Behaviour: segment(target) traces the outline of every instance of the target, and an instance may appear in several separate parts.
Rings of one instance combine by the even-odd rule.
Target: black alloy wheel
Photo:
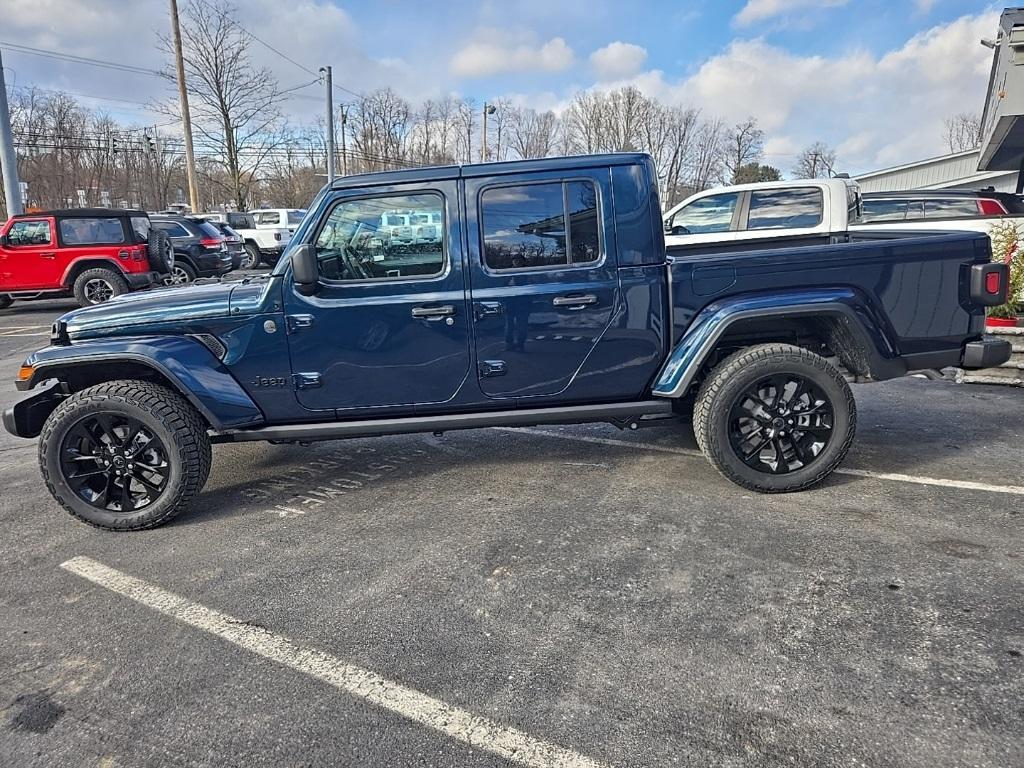
[[[98,412],[84,417],[69,429],[64,438],[60,454],[60,468],[64,481],[78,497],[94,508],[116,513],[130,513],[146,508],[157,501],[167,487],[170,467],[166,448],[158,436],[142,422],[120,413]]]
[[[812,381],[799,375],[786,373],[764,378],[747,387],[734,401],[729,418],[729,440],[734,451],[746,465],[757,471],[775,474],[786,474],[810,466],[825,451],[833,437],[834,416],[833,407],[826,393]]]

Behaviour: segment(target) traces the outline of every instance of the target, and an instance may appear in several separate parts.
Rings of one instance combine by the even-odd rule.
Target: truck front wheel
[[[802,348],[785,344],[763,344],[739,350],[716,366],[699,389],[692,420],[698,444],[712,465],[724,476],[743,487],[760,492],[773,493],[803,490],[820,482],[840,464],[849,449],[855,434],[856,408],[851,389],[837,368],[820,356]]]
[[[64,400],[49,416],[39,438],[39,460],[44,481],[55,500],[72,515],[96,527],[114,531],[140,530],[159,526],[176,516],[205,485],[211,466],[211,450],[204,420],[188,402],[168,388],[144,381],[126,380],[103,383],[84,390]]]

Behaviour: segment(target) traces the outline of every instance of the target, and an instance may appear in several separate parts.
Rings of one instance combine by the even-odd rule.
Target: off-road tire
[[[13,302],[15,300],[8,295],[0,294],[0,309],[8,308]]]
[[[128,292],[129,286],[125,279],[118,273],[110,269],[101,267],[83,271],[74,281],[73,290],[74,296],[79,305],[83,307],[94,305]],[[110,292],[106,299],[99,301],[92,300],[89,295],[90,285],[94,281],[104,281],[109,286]]]
[[[169,274],[174,266],[175,258],[172,241],[167,233],[162,230],[151,228],[148,237],[147,252],[150,268],[161,274]]]
[[[245,252],[240,268],[243,269],[253,269],[259,266],[261,262],[262,255],[257,245],[250,242],[246,242],[243,247]]]
[[[711,464],[728,479],[745,488],[764,493],[778,493],[804,490],[817,484],[830,474],[844,459],[854,439],[856,424],[856,406],[851,389],[839,370],[824,358],[806,349],[788,344],[775,343],[752,346],[736,352],[717,365],[704,381],[697,394],[693,416],[693,426],[698,445]],[[737,455],[729,439],[730,413],[735,402],[747,389],[763,378],[776,374],[794,374],[808,379],[823,391],[830,403],[833,414],[833,433],[829,442],[817,457],[807,465],[786,474],[771,474],[754,470]]]
[[[153,528],[168,522],[183,510],[202,489],[210,473],[212,456],[206,423],[196,409],[177,393],[163,386],[139,380],[121,380],[99,384],[79,392],[64,400],[46,420],[39,438],[39,462],[43,478],[54,499],[70,514],[93,526],[112,531],[132,531]],[[78,496],[65,481],[60,464],[60,454],[66,433],[79,421],[97,412],[119,414],[141,421],[156,434],[166,448],[169,468],[167,481],[159,498],[151,504],[137,511],[124,513],[99,509]]]

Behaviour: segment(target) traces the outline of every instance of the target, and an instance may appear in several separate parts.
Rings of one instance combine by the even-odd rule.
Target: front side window
[[[817,188],[787,189],[753,191],[751,195],[747,229],[752,230],[814,227],[821,223],[823,214],[823,192]]]
[[[16,246],[49,245],[51,241],[50,223],[46,220],[22,220],[14,223],[8,233],[8,242],[10,246]]]
[[[892,221],[901,221],[907,218],[908,201],[904,200],[876,199],[864,199],[862,203],[863,208],[862,221],[867,222]]]
[[[924,218],[933,218],[976,217],[980,214],[976,199],[940,199],[924,200]]]
[[[436,277],[445,270],[443,198],[435,192],[411,195],[396,195],[340,202],[333,208],[318,236],[315,244],[321,276],[328,280],[361,281],[408,278],[417,279]],[[429,220],[435,215],[439,223],[409,223],[413,218]]]
[[[600,259],[602,251],[596,186],[590,180],[582,180],[490,188],[482,192],[480,204],[484,262],[490,270],[503,270],[569,266],[594,262]]]
[[[680,209],[673,217],[671,227],[671,234],[684,235],[726,232],[730,231],[739,197],[739,193],[725,193],[703,197]]]
[[[119,244],[124,242],[125,234],[120,217],[83,218],[69,218],[61,220],[59,225],[61,239],[65,245]]]

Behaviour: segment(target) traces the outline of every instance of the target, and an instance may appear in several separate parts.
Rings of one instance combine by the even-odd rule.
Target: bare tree
[[[184,9],[182,16],[182,41],[187,85],[191,92],[190,103],[200,151],[222,159],[226,179],[216,175],[207,180],[223,186],[235,206],[245,209],[254,182],[270,154],[282,143],[280,106],[283,99],[277,80],[268,69],[255,67],[248,57],[249,35],[235,20],[236,8],[222,0],[193,0]],[[177,101],[170,101],[162,106],[168,114],[178,115]],[[161,38],[162,49],[170,55],[173,49],[168,38]],[[174,77],[168,69],[167,78]]]
[[[835,150],[830,148],[824,142],[818,141],[810,145],[800,153],[792,171],[795,178],[802,179],[808,179],[827,178],[831,176],[836,162],[836,155]]]
[[[948,118],[944,122],[943,138],[950,152],[956,153],[978,148],[981,143],[981,119],[978,114],[964,113],[959,113]]]
[[[508,146],[522,159],[540,158],[548,156],[555,151],[559,125],[557,116],[551,111],[539,113],[530,108],[510,108],[508,119]]]
[[[738,123],[728,130],[724,139],[723,156],[723,166],[724,172],[722,181],[726,183],[736,183],[737,170],[752,163],[758,163],[762,157],[764,145],[764,133],[757,125],[757,121],[754,117],[750,117]]]
[[[720,119],[716,118],[702,121],[697,131],[690,162],[691,166],[690,185],[693,191],[701,191],[710,187],[713,181],[721,177],[723,146],[726,130],[724,122]]]
[[[393,168],[406,162],[412,125],[412,109],[409,103],[390,89],[383,89],[372,92],[360,99],[354,107],[349,118],[352,140],[354,165],[363,170],[383,170]]]

